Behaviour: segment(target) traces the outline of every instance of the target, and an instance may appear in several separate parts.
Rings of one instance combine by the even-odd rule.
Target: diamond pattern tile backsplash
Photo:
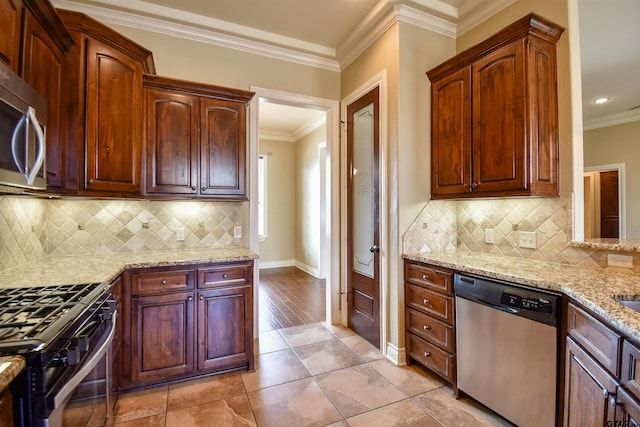
[[[606,253],[595,250],[573,248],[568,245],[572,235],[572,214],[573,204],[571,195],[562,195],[558,198],[516,198],[451,201],[430,201],[403,237],[403,251],[407,253],[426,251],[451,250],[492,253],[498,255],[549,261],[595,268],[606,267]],[[535,231],[537,238],[537,249],[527,249],[518,247],[518,231]],[[485,243],[485,229],[494,229],[494,244]]]
[[[45,256],[58,256],[175,249],[182,248],[199,248],[244,247],[244,241],[233,237],[234,226],[244,226],[248,217],[248,204],[241,202],[163,201],[131,200],[70,200],[58,199],[50,200],[7,196],[0,198],[0,268],[6,268]],[[184,228],[185,241],[176,241],[176,232],[177,228]]]

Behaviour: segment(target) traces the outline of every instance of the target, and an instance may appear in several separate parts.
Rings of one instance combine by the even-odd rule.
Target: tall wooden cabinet
[[[24,6],[22,0],[0,0],[0,28],[2,28],[2,37],[0,37],[0,60],[6,64],[14,72],[19,73],[20,47],[22,24],[22,18]]]
[[[196,375],[231,369],[246,368],[253,371],[253,266],[248,261],[234,263],[204,264],[189,266],[137,269],[126,272],[125,292],[130,296],[124,299],[124,326],[122,384],[124,388],[138,387]]]
[[[248,103],[253,96],[252,92],[194,83],[155,76],[144,75],[145,108],[145,136],[147,155],[147,172],[146,193],[151,196],[174,195],[193,195],[223,199],[246,200],[246,155],[247,113]]]
[[[486,40],[427,72],[432,84],[432,128],[431,135],[432,157],[432,195],[434,199],[521,195],[558,196],[558,127],[555,45],[564,29],[534,14],[530,14]]]
[[[65,65],[69,85],[67,89],[69,110],[66,136],[71,144],[67,147],[68,171],[65,188],[77,191],[81,194],[140,195],[142,187],[142,76],[144,72],[155,73],[151,52],[96,21],[80,13],[60,10],[59,14],[75,40],[76,46],[67,53]]]

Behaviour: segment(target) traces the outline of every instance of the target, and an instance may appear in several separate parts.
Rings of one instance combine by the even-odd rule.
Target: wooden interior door
[[[619,207],[618,184],[618,170],[600,172],[600,202],[601,238],[619,238]]]
[[[347,298],[348,326],[358,334],[378,348],[380,347],[380,302],[379,265],[380,259],[379,236],[379,89],[375,88],[347,107],[347,169],[348,177],[347,200],[347,235],[348,271]]]

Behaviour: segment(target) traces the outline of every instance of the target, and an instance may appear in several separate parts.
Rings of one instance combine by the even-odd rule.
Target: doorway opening
[[[626,238],[626,207],[625,184],[625,164],[611,164],[585,167],[583,176],[584,184],[584,235],[585,239],[606,238]]]
[[[336,307],[331,304],[332,266],[331,222],[335,219],[330,206],[338,206],[332,199],[331,148],[336,140],[337,130],[331,125],[337,112],[337,102],[257,88],[251,88],[256,94],[252,107],[251,131],[252,159],[258,166],[252,169],[251,181],[258,194],[251,193],[251,214],[252,242],[251,249],[260,254],[259,269],[255,273],[256,292],[254,329],[257,333],[289,326],[333,320],[332,312]]]

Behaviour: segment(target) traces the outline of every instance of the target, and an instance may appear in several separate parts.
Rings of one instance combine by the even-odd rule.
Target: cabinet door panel
[[[432,172],[432,191],[433,195],[453,194],[469,192],[471,181],[471,101],[470,96],[471,78],[469,69],[463,69],[435,83],[432,88]]]
[[[252,316],[249,315],[252,309],[251,287],[239,287],[217,290],[198,292],[198,369],[205,369],[221,367],[227,365],[236,365],[242,362],[248,362],[252,358],[250,340],[252,338],[250,320]]]
[[[47,186],[57,188],[63,186],[64,161],[66,149],[61,136],[62,128],[62,106],[61,102],[63,79],[63,53],[55,44],[42,26],[30,13],[26,13],[25,20],[26,24],[23,61],[23,77],[34,89],[47,99],[46,159]]]
[[[566,357],[565,404],[565,414],[564,427],[577,427],[603,425],[614,420],[615,411],[610,408],[610,396],[615,394],[617,384],[614,378],[601,367],[570,338],[567,338]]]
[[[525,145],[525,89],[523,41],[518,41],[502,48],[473,64],[472,69],[473,105],[473,181],[476,186],[474,193],[497,191],[522,190],[527,188],[527,163]]]
[[[140,193],[141,145],[142,126],[141,115],[141,105],[142,87],[141,83],[142,65],[131,58],[94,40],[87,40],[87,74],[86,135],[86,175],[85,188],[91,190]]]
[[[245,186],[246,140],[246,106],[242,103],[202,98],[200,102],[201,138],[201,195],[214,195],[219,197],[246,198]]]
[[[135,318],[131,331],[132,347],[132,381],[151,382],[162,380],[166,377],[188,373],[194,371],[193,354],[193,293],[178,293],[160,296],[133,298],[132,307]]]
[[[2,28],[2,37],[0,37],[0,59],[16,73],[19,73],[19,68],[20,46],[23,8],[23,4],[21,0],[0,0],[0,28]]]
[[[197,98],[193,96],[178,94],[167,91],[155,90],[146,90],[146,130],[147,156],[147,193],[197,194],[198,166],[198,117]]]
[[[640,402],[622,388],[618,388],[616,399],[616,419],[617,421],[616,426],[627,426],[631,427],[640,425]]]

